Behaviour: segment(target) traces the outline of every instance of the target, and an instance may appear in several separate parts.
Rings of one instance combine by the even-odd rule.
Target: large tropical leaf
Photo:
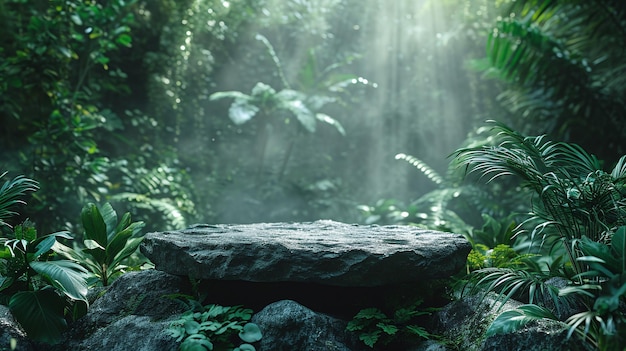
[[[107,241],[110,241],[112,237],[116,232],[116,227],[118,223],[117,214],[113,208],[110,203],[107,202],[99,208],[99,211],[105,224],[106,231],[107,235]]]
[[[67,325],[64,315],[64,307],[65,303],[64,298],[55,293],[52,289],[46,289],[44,290],[19,292],[13,295],[9,302],[9,308],[12,314],[15,318],[25,330],[29,338],[36,340],[53,343],[61,338],[61,333],[66,329]]]
[[[515,309],[506,311],[497,316],[496,318],[489,327],[486,333],[487,336],[510,333],[520,329],[529,323],[535,321],[542,319],[558,320],[548,309],[532,304],[526,304]]]
[[[87,290],[86,279],[86,275],[87,271],[81,266],[74,262],[66,260],[59,260],[55,261],[35,261],[30,263],[30,267],[38,273],[48,281],[55,287],[72,299],[86,301]]]
[[[115,267],[119,265],[124,260],[132,255],[136,251],[144,237],[133,237],[127,240],[125,247],[117,253],[111,262],[111,267]]]
[[[92,203],[90,203],[83,207],[81,214],[81,218],[83,226],[85,230],[84,237],[89,240],[93,240],[101,246],[106,247],[108,239],[107,232],[107,227],[105,222],[97,206]]]
[[[626,10],[620,1],[593,2],[581,0],[562,1],[550,0],[511,0],[488,37],[486,59],[475,65],[492,77],[508,82],[499,98],[520,120],[520,126],[533,124],[551,134],[566,137],[575,135],[578,141],[613,156],[615,152],[624,153],[622,140],[626,129],[624,118],[626,107],[623,103],[626,63],[621,49],[626,43]],[[596,143],[595,135],[606,136],[602,143]]]
[[[143,222],[135,222],[125,229],[117,233],[112,239],[108,246],[106,247],[107,265],[113,267],[114,259],[128,246],[134,246],[135,250],[143,238],[144,237],[136,237],[137,230],[143,227]],[[136,238],[140,240],[137,241],[129,240],[132,238]],[[132,250],[127,257],[135,251]],[[135,242],[139,242],[136,245]],[[130,248],[126,250],[131,250]]]

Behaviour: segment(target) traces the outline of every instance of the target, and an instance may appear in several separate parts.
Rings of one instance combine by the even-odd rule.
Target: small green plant
[[[488,267],[474,271],[470,277],[471,292],[481,289],[497,292],[502,299],[516,298],[529,303],[514,310],[505,312],[496,318],[488,332],[493,334],[515,330],[533,320],[563,318],[569,326],[569,335],[576,333],[599,350],[622,350],[626,347],[624,307],[626,300],[626,226],[626,156],[622,156],[610,171],[601,170],[602,162],[575,144],[548,141],[545,136],[527,137],[494,120],[494,145],[465,148],[456,151],[456,161],[470,173],[475,172],[491,181],[500,177],[513,175],[522,180],[522,189],[528,189],[533,196],[528,219],[519,225],[514,236],[519,239],[525,237],[527,249],[536,256],[522,260],[523,265],[499,268]],[[548,283],[553,277],[568,281],[568,286],[560,288]],[[583,312],[567,315],[561,313],[571,307],[584,308]]]
[[[433,335],[417,324],[416,317],[430,314],[430,312],[419,310],[413,306],[406,308],[400,308],[395,311],[392,318],[388,317],[384,312],[377,308],[367,308],[360,310],[347,325],[347,330],[358,333],[359,339],[370,348],[374,348],[379,345],[387,347],[400,340],[406,341],[424,339],[431,339]],[[413,305],[418,306],[422,301]]]
[[[168,331],[178,342],[182,342],[179,347],[179,351],[204,351],[208,350],[221,351],[254,351],[255,347],[251,344],[258,341],[262,338],[261,330],[256,324],[248,322],[252,316],[252,310],[238,306],[226,307],[214,304],[203,306],[190,300],[190,304],[195,307],[183,314],[180,319],[172,322]]]
[[[135,253],[143,238],[141,233],[144,223],[140,221],[131,223],[131,213],[125,213],[119,221],[116,212],[108,202],[99,209],[94,203],[89,203],[82,209],[81,218],[84,229],[83,247],[75,246],[73,249],[59,245],[59,253],[87,268],[95,279],[91,279],[91,284],[99,283],[103,286],[107,286],[117,277],[125,272],[129,268],[123,263]]]
[[[87,305],[86,294],[85,270],[74,262],[56,259],[54,251],[59,239],[70,240],[71,236],[66,232],[59,232],[42,236],[38,235],[33,223],[26,220],[23,224],[16,225],[8,235],[0,239],[0,303],[8,305],[11,313],[24,329],[29,337],[36,340],[47,342],[56,342],[67,325],[66,314],[70,310],[75,318],[77,311],[84,311]],[[12,209],[16,204],[25,204],[22,198],[28,191],[35,191],[39,188],[36,181],[19,176],[5,183],[0,189],[0,226],[9,227],[8,223],[3,221],[19,214]]]
[[[58,243],[58,239],[72,239],[68,232],[59,232],[39,237],[32,223],[28,222],[14,227],[14,239],[4,239],[4,246],[0,252],[0,297],[3,303],[7,303],[12,314],[24,329],[29,337],[39,341],[52,342],[57,341],[67,325],[64,312],[73,310],[82,304],[84,310],[87,303],[86,297],[87,291],[84,268],[70,260],[54,260],[54,254],[53,247]]]

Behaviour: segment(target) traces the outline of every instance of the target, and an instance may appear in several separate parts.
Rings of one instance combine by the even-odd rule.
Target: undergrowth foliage
[[[476,291],[481,288],[499,293],[503,299],[514,298],[526,301],[530,304],[502,314],[495,321],[488,333],[496,333],[519,328],[529,321],[543,318],[556,319],[567,306],[581,306],[588,311],[564,316],[570,328],[569,334],[578,333],[595,346],[603,350],[622,350],[626,345],[626,321],[624,307],[626,295],[626,261],[624,245],[626,218],[626,156],[621,157],[611,171],[604,171],[599,160],[575,144],[549,141],[545,136],[527,137],[498,122],[492,121],[495,145],[460,149],[455,154],[456,161],[470,173],[476,173],[491,182],[506,176],[515,176],[522,180],[521,186],[533,194],[527,219],[516,228],[515,239],[525,245],[530,255],[513,267],[479,269],[472,274],[469,291]],[[559,288],[547,282],[556,277],[569,281],[568,286]],[[552,301],[552,310],[543,302],[547,300]]]
[[[394,345],[398,346],[397,341],[409,342],[411,340],[426,340],[434,337],[427,330],[420,325],[416,318],[426,315],[430,315],[431,311],[427,309],[421,310],[415,307],[422,303],[419,301],[412,307],[402,308],[396,309],[391,317],[378,308],[367,308],[360,310],[348,324],[346,329],[357,334],[362,342],[371,348],[379,349],[393,346]]]
[[[252,316],[252,310],[237,306],[227,307],[213,304],[204,306],[190,298],[189,303],[192,308],[186,312],[177,320],[171,323],[168,333],[180,343],[179,351],[203,351],[207,350],[224,351],[254,351],[256,348],[251,344],[258,341],[263,337],[261,331],[257,325],[249,322]]]

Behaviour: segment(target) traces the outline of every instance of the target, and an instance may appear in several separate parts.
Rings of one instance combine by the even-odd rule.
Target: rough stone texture
[[[234,225],[203,225],[179,231],[148,233],[141,245],[141,250],[155,265],[157,269],[176,275],[191,276],[201,279],[238,280],[258,282],[305,282],[339,286],[377,286],[439,278],[446,278],[456,273],[464,267],[471,246],[463,236],[459,235],[419,229],[408,226],[373,226],[351,225],[330,221],[318,221],[310,223],[285,223]]]
[[[316,313],[294,301],[288,300],[282,300],[269,305],[254,315],[251,321],[257,324],[261,328],[263,336],[256,349],[260,351],[289,351],[293,350],[312,351],[355,351],[366,350],[354,335],[349,334],[346,330],[347,322],[322,314]]]
[[[20,351],[30,351],[35,349],[30,340],[26,339],[25,333],[18,323],[15,320],[6,306],[0,305],[0,350],[11,350],[11,339],[14,339],[16,343],[16,348],[13,350]]]
[[[592,351],[590,347],[574,337],[567,339],[566,324],[554,321],[543,321],[531,323],[522,329],[516,332],[485,337],[486,331],[491,323],[499,313],[518,307],[521,303],[511,300],[507,301],[501,308],[501,303],[497,302],[490,296],[476,295],[462,298],[446,306],[434,315],[436,327],[435,333],[443,335],[449,340],[457,342],[460,350],[471,351],[524,350],[529,351],[558,350],[585,351]]]
[[[177,350],[177,345],[172,337],[168,336],[165,332],[172,320],[186,310],[181,304],[165,297],[165,295],[181,293],[188,293],[185,279],[154,270],[138,272],[131,272],[120,277],[90,308],[87,314],[73,324],[65,335],[65,340],[54,346],[52,351],[71,350],[98,350],[119,351],[136,350],[140,351]]]

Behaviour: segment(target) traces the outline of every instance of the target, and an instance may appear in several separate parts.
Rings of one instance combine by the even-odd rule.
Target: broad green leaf
[[[180,346],[180,351],[200,351],[213,350],[214,347],[212,342],[203,334],[194,334],[187,337]]]
[[[243,330],[239,333],[239,336],[244,342],[251,343],[261,340],[262,336],[262,333],[260,329],[257,324],[252,323],[248,323],[243,326]]]
[[[81,216],[82,223],[85,230],[84,237],[85,235],[85,239],[95,240],[101,247],[106,247],[107,243],[107,230],[105,222],[100,212],[95,204],[89,203],[82,209]]]
[[[42,276],[63,293],[74,300],[81,300],[86,301],[87,289],[85,278],[86,270],[81,266],[71,261],[63,260],[58,260],[56,261],[47,261],[43,262],[37,261],[30,263],[30,267]]]
[[[256,349],[253,345],[247,344],[241,344],[240,346],[233,349],[233,351],[256,351]]]
[[[135,237],[128,239],[124,247],[114,258],[111,262],[110,265],[111,268],[114,269],[125,259],[132,255],[136,251],[144,237]]]
[[[131,214],[128,212],[126,212],[119,221],[115,227],[115,231],[116,233],[120,232],[126,228],[131,224]]]
[[[86,248],[92,250],[98,249],[105,250],[105,248],[103,247],[97,242],[95,240],[87,239],[88,240],[84,240],[83,242]]]
[[[105,203],[99,210],[103,220],[105,224],[107,236],[107,242],[110,241],[112,236],[115,235],[118,222],[117,219],[117,214],[110,203]],[[106,248],[106,243],[99,243]]]
[[[511,333],[520,329],[530,322],[546,318],[548,319],[557,320],[557,318],[548,310],[546,308],[531,304],[526,304],[512,310],[506,311],[497,316],[496,318],[489,327],[486,334],[488,336],[499,334],[504,334]]]
[[[132,235],[132,228],[128,228],[123,230],[115,235],[110,241],[106,249],[107,265],[110,265],[114,259],[124,248]]]
[[[190,335],[192,334],[196,334],[199,332],[200,328],[200,324],[196,321],[192,320],[188,320],[183,324],[183,328],[184,328],[186,333]]]
[[[1,276],[0,277],[0,292],[6,289],[12,285],[15,279],[11,277]]]
[[[33,255],[35,259],[39,258],[42,254],[47,253],[50,251],[56,242],[56,237],[53,235],[48,235],[39,239],[35,242],[36,244],[35,248],[36,250]]]
[[[64,316],[64,307],[65,303],[64,298],[55,293],[51,288],[46,290],[18,292],[12,296],[9,302],[9,308],[12,314],[15,318],[25,330],[29,338],[40,341],[52,343],[60,340],[62,332],[66,329],[67,325]]]

